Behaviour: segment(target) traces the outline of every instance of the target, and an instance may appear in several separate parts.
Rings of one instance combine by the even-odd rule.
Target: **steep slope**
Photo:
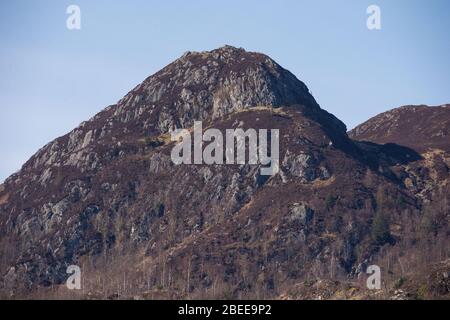
[[[18,172],[7,179],[0,189],[0,273],[3,279],[0,292],[7,297],[60,297],[129,298],[135,295],[147,298],[164,297],[268,298],[281,297],[302,297],[310,283],[327,279],[344,281],[360,277],[369,263],[377,262],[384,266],[386,251],[391,259],[401,254],[427,254],[427,264],[440,259],[434,256],[448,254],[445,220],[433,236],[433,251],[424,246],[416,250],[410,243],[430,240],[412,228],[421,221],[422,201],[412,190],[404,186],[393,168],[416,162],[416,158],[403,156],[375,144],[368,147],[347,137],[345,124],[320,108],[304,84],[265,55],[227,46],[209,52],[188,53],[144,81],[116,104],[106,109],[68,134],[55,140],[37,152]],[[173,165],[170,156],[173,145],[167,132],[174,127],[192,129],[194,120],[203,120],[203,128],[232,129],[280,129],[280,170],[275,176],[261,176],[260,165]],[[71,292],[63,285],[67,278],[66,266],[78,264],[82,270],[84,287],[82,292]],[[381,212],[390,219],[382,235],[373,234],[375,217]],[[399,264],[387,262],[390,277],[400,277]],[[424,262],[409,260],[411,269],[422,267]],[[378,157],[381,148],[385,156]]]

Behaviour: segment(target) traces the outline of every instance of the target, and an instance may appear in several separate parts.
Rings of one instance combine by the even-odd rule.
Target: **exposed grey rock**
[[[292,222],[297,221],[304,225],[308,225],[311,221],[313,217],[314,211],[305,204],[303,203],[295,203],[291,206],[290,210],[290,214],[289,219]]]
[[[310,155],[305,153],[301,153],[296,155],[292,154],[288,151],[285,156],[282,162],[283,167],[284,167],[289,171],[291,175],[302,179],[303,181],[308,182],[316,179],[316,162],[314,158]]]

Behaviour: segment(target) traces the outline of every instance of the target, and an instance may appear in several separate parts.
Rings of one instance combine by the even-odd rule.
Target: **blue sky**
[[[209,50],[227,44],[266,53],[306,83],[321,106],[343,120],[350,128],[383,111],[406,104],[423,104],[438,105],[450,102],[450,40],[450,0],[407,0],[385,1],[377,0],[245,1],[138,1],[76,0],[66,1],[34,0],[0,1],[0,148],[0,182],[18,169],[30,156],[49,141],[64,134],[108,105],[114,103],[144,79],[187,51]],[[366,28],[366,8],[374,3],[381,8],[382,30],[371,31]],[[69,31],[66,27],[66,7],[76,3],[81,9],[81,30]]]

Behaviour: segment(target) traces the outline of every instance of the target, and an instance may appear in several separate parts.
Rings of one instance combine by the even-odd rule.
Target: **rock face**
[[[449,194],[445,184],[427,183],[441,179],[433,173],[423,173],[418,168],[422,160],[433,163],[405,147],[353,141],[347,136],[345,125],[332,115],[320,108],[303,83],[265,55],[227,46],[208,52],[189,52],[141,83],[115,105],[110,106],[66,135],[51,142],[36,153],[18,172],[7,179],[0,189],[0,294],[6,297],[74,297],[65,287],[67,266],[74,264],[81,266],[88,297],[101,298],[161,297],[174,298],[246,298],[309,297],[307,284],[316,281],[323,283],[356,279],[364,272],[359,266],[375,261],[382,264],[387,251],[394,262],[400,246],[403,254],[418,256],[427,252],[430,261],[435,257],[429,249],[412,243],[435,243],[436,257],[448,253],[448,205],[434,200]],[[280,170],[275,176],[261,176],[260,165],[174,165],[169,157],[173,146],[168,133],[173,128],[191,128],[195,120],[203,120],[204,128],[231,129],[280,129]],[[371,238],[372,219],[380,210],[388,214],[392,243],[375,244]],[[425,236],[411,227],[420,223],[429,228]],[[429,215],[423,214],[435,206],[440,208]],[[398,268],[388,274],[399,276]],[[388,268],[397,268],[397,263],[390,263]]]
[[[297,203],[294,203],[291,209],[291,215],[290,217],[291,221],[298,221],[303,224],[306,225],[310,223],[312,219],[313,215],[313,210],[302,203],[301,204]]]

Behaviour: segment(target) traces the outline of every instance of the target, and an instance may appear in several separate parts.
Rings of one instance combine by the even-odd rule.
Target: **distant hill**
[[[433,107],[421,105],[419,106],[403,106],[380,114],[359,125],[349,132],[349,135],[352,139],[369,141],[381,144],[390,143],[394,143],[409,147],[419,152],[424,152],[431,149],[438,149],[450,151],[450,105],[435,106]]]

